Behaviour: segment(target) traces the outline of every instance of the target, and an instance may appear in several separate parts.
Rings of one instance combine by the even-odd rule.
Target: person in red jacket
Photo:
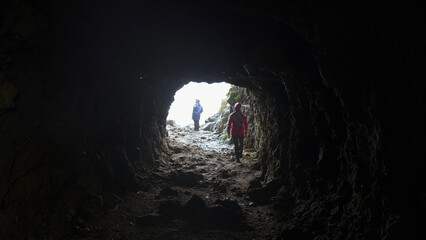
[[[248,128],[247,120],[246,116],[241,112],[241,104],[237,102],[234,106],[234,110],[230,115],[228,120],[227,127],[228,138],[230,137],[234,144],[235,148],[236,161],[240,163],[240,158],[242,158],[243,146],[244,138],[247,134],[247,126]]]

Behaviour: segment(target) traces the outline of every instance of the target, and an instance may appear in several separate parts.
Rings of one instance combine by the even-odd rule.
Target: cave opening
[[[199,99],[203,107],[203,111],[200,117],[200,123],[204,123],[206,119],[221,111],[227,104],[226,100],[231,84],[224,82],[207,83],[205,82],[197,82],[191,81],[175,92],[174,100],[170,106],[167,118],[168,121],[172,121],[181,126],[186,126],[192,124],[192,112],[195,99]]]
[[[207,151],[215,151],[218,153],[230,152],[232,142],[228,141],[227,132],[227,122],[231,109],[229,105],[239,99],[239,95],[235,91],[237,87],[225,82],[215,82],[211,83],[201,82],[191,82],[186,84],[175,93],[173,102],[170,106],[166,123],[166,129],[168,133],[169,140],[176,141],[193,147],[197,147]]]
[[[254,115],[264,113],[253,108],[256,107],[263,107],[259,103],[256,95],[252,93],[249,89],[224,82],[215,81],[210,83],[202,82],[190,82],[186,84],[177,91],[174,96],[174,100],[169,109],[166,122],[166,129],[168,133],[168,137],[180,142],[195,146],[200,147],[206,150],[230,153],[233,146],[233,141],[228,132],[227,126],[230,115],[234,112],[234,105],[237,103],[241,104],[241,113],[246,119],[245,132],[243,144],[243,155],[250,156],[252,161],[259,161],[252,156],[259,156],[259,147],[255,148],[255,143],[264,142],[264,140],[255,139],[260,137],[259,133],[261,130],[258,120],[262,117]],[[197,129],[193,120],[194,109],[197,104],[200,104],[202,110]],[[266,90],[265,95],[271,95]],[[232,125],[228,130],[231,131]],[[228,153],[228,158],[231,158]],[[234,161],[236,156],[233,156]]]

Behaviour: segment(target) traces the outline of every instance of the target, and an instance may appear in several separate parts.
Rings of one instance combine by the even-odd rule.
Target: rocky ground
[[[80,231],[79,237],[74,239],[276,239],[279,234],[278,221],[271,208],[268,204],[262,204],[262,191],[255,191],[262,188],[259,178],[260,174],[259,164],[254,160],[255,153],[245,149],[243,163],[236,163],[233,154],[233,147],[228,140],[221,141],[219,134],[203,130],[196,132],[189,127],[168,126],[170,139],[169,146],[171,153],[169,162],[165,164],[145,178],[146,189],[128,195],[119,199],[117,206],[108,212],[105,217],[85,224]]]

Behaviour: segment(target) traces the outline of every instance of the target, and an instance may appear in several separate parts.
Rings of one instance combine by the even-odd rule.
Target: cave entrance
[[[203,108],[203,112],[200,117],[200,124],[204,123],[206,119],[219,112],[226,102],[227,95],[231,86],[231,84],[225,82],[215,83],[211,83],[211,84],[203,82],[200,83],[196,82],[189,82],[177,91],[174,97],[174,101],[170,107],[167,119],[169,122],[173,120],[175,124],[182,126],[193,125],[192,116],[192,108],[195,102],[195,99],[199,99]]]
[[[188,155],[192,155],[195,161],[198,156],[206,156],[205,152],[209,152],[207,159],[225,159],[233,161],[237,161],[233,142],[228,136],[226,129],[229,116],[233,110],[232,107],[236,102],[241,102],[242,106],[242,112],[249,108],[250,103],[244,101],[246,94],[246,89],[242,87],[236,86],[225,82],[208,84],[204,82],[200,83],[194,82],[190,82],[177,91],[174,97],[174,101],[171,105],[167,119],[167,123],[166,127],[170,142],[174,142],[178,147],[183,159],[187,159]],[[203,110],[199,122],[199,129],[196,129],[194,122],[192,119],[193,109],[200,103]],[[245,143],[243,155],[250,151],[247,148],[253,149],[252,144],[248,147]],[[249,142],[250,137],[248,135],[243,142]],[[244,158],[239,153],[237,158]]]
[[[167,130],[170,139],[185,145],[192,150],[196,148],[201,148],[198,150],[210,151],[222,153],[231,151],[231,145],[226,141],[226,120],[229,114],[229,105],[227,102],[232,85],[225,82],[214,83],[198,82],[189,82],[177,91],[174,97],[174,101],[170,107],[167,119]],[[193,118],[193,109],[196,105],[196,101],[199,101],[199,104],[203,110],[199,117],[199,126],[196,130]]]

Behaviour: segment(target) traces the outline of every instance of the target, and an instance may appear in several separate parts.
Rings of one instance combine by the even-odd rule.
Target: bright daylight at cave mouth
[[[177,91],[174,97],[174,102],[171,104],[168,115],[167,120],[174,120],[177,125],[184,126],[193,124],[192,117],[192,108],[195,102],[195,99],[199,99],[201,104],[203,108],[203,112],[200,118],[200,125],[202,125],[207,118],[213,115],[218,112],[222,102],[225,98],[231,86],[230,84],[225,82],[209,84],[204,82],[200,83],[190,82]]]

